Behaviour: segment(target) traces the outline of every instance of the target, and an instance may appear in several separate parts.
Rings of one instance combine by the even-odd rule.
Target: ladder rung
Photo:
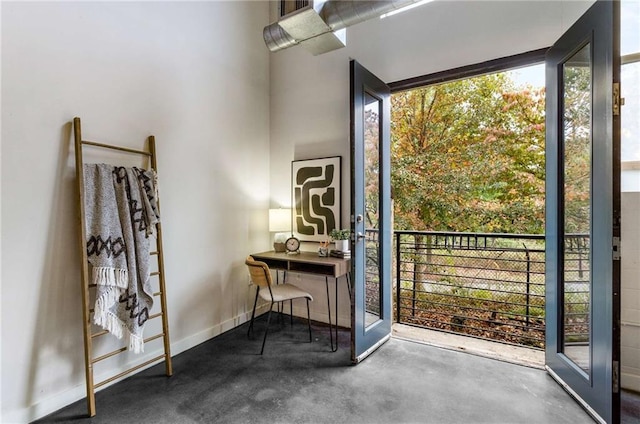
[[[158,356],[138,365],[116,375],[101,382],[94,384],[94,388],[98,388],[113,381],[118,379],[148,365],[158,361],[165,358],[165,354]]]
[[[125,346],[123,347],[115,350],[96,358],[92,360],[92,363],[96,363],[103,360],[116,355],[125,351],[129,349]],[[156,339],[164,336],[164,333],[160,333],[143,340],[145,343]],[[109,332],[105,330],[104,332],[97,333],[96,336],[99,335],[104,335],[102,334]],[[161,314],[156,314],[159,315]]]
[[[149,253],[151,254],[149,255],[158,255],[158,251],[153,251]]]
[[[159,312],[159,313],[152,315],[151,314],[148,318],[149,320],[152,319],[157,318],[157,317],[162,315],[162,312]],[[161,292],[157,292],[159,293],[154,293],[154,296],[161,294]],[[90,309],[89,312],[92,313],[94,312],[94,309]],[[96,333],[96,336],[102,335],[102,333]],[[109,331],[105,330],[103,331],[107,332]],[[91,336],[94,337],[94,335]]]
[[[162,333],[160,333],[153,336],[151,336],[148,338],[144,339],[144,343],[146,343],[162,337],[164,336],[164,332]]]
[[[102,330],[101,332],[95,333],[91,335],[92,338],[96,338],[106,334],[110,332],[106,330]]]
[[[134,149],[106,144],[102,143],[85,140],[81,140],[82,144],[105,148],[115,150],[139,154],[147,156],[151,156],[151,153],[143,150]]]
[[[162,294],[162,292],[160,291],[153,293],[153,296],[158,296]]]
[[[152,315],[149,316],[148,319],[152,319],[162,315],[162,312],[159,312],[159,313]],[[161,294],[161,292],[156,292],[158,293],[154,293],[153,296],[156,296]],[[91,313],[94,313],[94,309],[92,308],[93,309],[89,309],[90,314]]]
[[[92,360],[92,363],[96,363],[103,360],[123,352],[127,350],[127,347],[123,347],[121,348],[113,351],[96,358]]]
[[[152,272],[151,271],[150,276],[155,276],[160,275],[160,272],[158,271],[154,272]]]

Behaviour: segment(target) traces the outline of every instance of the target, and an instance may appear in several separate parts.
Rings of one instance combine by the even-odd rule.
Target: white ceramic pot
[[[350,250],[349,241],[350,240],[335,240],[335,246],[336,250],[346,252]]]

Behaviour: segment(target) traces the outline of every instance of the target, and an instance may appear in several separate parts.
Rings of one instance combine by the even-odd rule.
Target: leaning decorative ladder
[[[118,374],[97,383],[94,382],[93,373],[94,364],[128,350],[126,346],[94,358],[92,351],[92,344],[93,340],[108,333],[105,329],[93,334],[90,316],[93,310],[90,306],[90,289],[96,285],[89,283],[89,266],[86,245],[86,229],[83,146],[88,145],[101,148],[142,155],[148,157],[150,161],[151,168],[157,173],[155,139],[152,134],[148,139],[148,151],[139,150],[82,140],[80,118],[76,117],[74,121],[75,155],[76,173],[78,190],[80,249],[82,257],[81,272],[85,367],[88,415],[92,417],[96,415],[95,398],[95,390],[100,387],[112,382],[137,370],[164,359],[167,377],[172,375],[172,365],[170,351],[169,330],[167,313],[162,242],[162,232],[161,223],[157,223],[157,229],[156,250],[150,253],[157,258],[158,271],[149,274],[158,277],[159,291],[154,293],[154,297],[160,297],[160,312],[150,315],[149,320],[160,317],[162,318],[162,332],[144,339],[144,343],[163,337],[165,353],[130,368]],[[158,211],[160,206],[158,201]]]

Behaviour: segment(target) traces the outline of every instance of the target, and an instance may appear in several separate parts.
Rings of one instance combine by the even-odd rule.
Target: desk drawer
[[[323,275],[334,276],[334,265],[327,265],[307,263],[298,263],[292,260],[289,264],[289,270],[293,272],[298,272],[318,274]]]
[[[284,260],[257,257],[256,260],[266,263],[271,269],[286,270],[288,269],[288,261]]]

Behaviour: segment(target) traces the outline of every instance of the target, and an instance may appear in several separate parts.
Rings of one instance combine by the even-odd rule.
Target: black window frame
[[[465,66],[437,72],[425,75],[397,81],[388,84],[392,93],[414,89],[432,85],[440,84],[457,80],[471,78],[483,75],[512,70],[523,67],[544,63],[546,53],[549,47],[538,49],[523,53],[482,62]]]

